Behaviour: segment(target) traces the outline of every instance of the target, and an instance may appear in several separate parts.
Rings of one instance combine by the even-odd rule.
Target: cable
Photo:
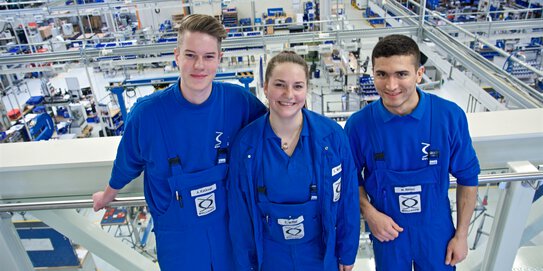
[[[125,91],[126,95],[128,98],[132,98],[136,96],[137,92],[136,94],[135,88],[127,88]]]

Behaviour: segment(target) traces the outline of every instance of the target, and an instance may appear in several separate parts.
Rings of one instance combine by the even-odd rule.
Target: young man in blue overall
[[[205,15],[188,15],[181,23],[178,34],[178,46],[174,52],[176,62],[180,70],[180,80],[168,88],[140,99],[131,110],[125,124],[125,132],[119,145],[110,180],[106,189],[93,195],[95,211],[101,209],[114,199],[120,189],[144,172],[144,194],[154,220],[158,259],[161,270],[233,270],[233,255],[227,227],[227,207],[225,181],[228,168],[229,146],[240,129],[266,112],[265,106],[255,97],[240,86],[226,83],[213,82],[222,54],[220,49],[222,39],[226,37],[226,31],[215,18]]]
[[[466,258],[468,250],[467,241],[468,228],[475,204],[480,167],[470,137],[465,113],[455,104],[417,89],[416,84],[420,82],[425,69],[420,63],[420,52],[418,46],[411,38],[400,35],[390,35],[378,42],[372,53],[374,84],[381,98],[349,117],[345,128],[350,140],[357,169],[360,174],[359,182],[361,211],[371,230],[377,270],[410,271],[413,267],[417,270],[454,270],[456,264]],[[457,178],[457,228],[453,225],[448,195],[449,173]]]

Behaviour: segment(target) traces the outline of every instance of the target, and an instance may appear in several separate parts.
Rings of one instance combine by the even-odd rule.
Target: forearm
[[[456,194],[457,200],[457,222],[456,235],[459,237],[467,238],[467,236],[470,220],[473,214],[476,203],[477,191],[477,186],[468,186],[458,185]]]
[[[108,203],[114,200],[115,198],[118,194],[119,190],[113,188],[108,185],[107,185],[104,191],[103,198],[104,202]]]
[[[377,210],[375,208],[370,202],[368,196],[363,186],[359,186],[359,197],[360,211],[363,217],[366,218],[373,212]]]

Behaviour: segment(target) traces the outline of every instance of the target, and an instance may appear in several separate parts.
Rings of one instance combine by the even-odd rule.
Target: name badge
[[[421,184],[416,186],[398,187],[394,187],[395,193],[408,193],[421,192],[422,190]]]
[[[341,196],[341,178],[338,179],[338,180],[333,183],[333,202],[338,202]]]
[[[337,166],[332,168],[332,176],[334,176],[338,174],[342,171],[342,165],[340,164]]]
[[[299,224],[303,222],[304,220],[303,214],[297,218],[291,219],[278,219],[277,222],[279,225],[286,226]]]
[[[205,194],[212,192],[216,190],[216,184],[212,184],[212,185],[200,188],[193,190],[190,191],[192,197],[193,197]]]

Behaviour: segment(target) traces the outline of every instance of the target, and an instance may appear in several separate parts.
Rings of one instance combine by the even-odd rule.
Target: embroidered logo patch
[[[277,221],[278,224],[282,226],[282,229],[285,240],[300,239],[302,239],[305,235],[303,223],[304,219],[303,215],[302,215],[297,218],[279,219]]]
[[[200,196],[195,198],[195,202],[197,214],[199,216],[204,216],[209,214],[216,210],[215,197],[215,193],[211,193],[211,194]]]
[[[400,211],[402,213],[420,213],[421,211],[421,205],[420,194],[409,194],[407,195],[399,195],[399,199]]]
[[[282,228],[284,236],[285,240],[302,239],[305,235],[303,223],[301,224],[289,226],[283,226]]]
[[[341,178],[338,179],[338,180],[333,183],[333,202],[337,202],[340,199],[341,195]]]

